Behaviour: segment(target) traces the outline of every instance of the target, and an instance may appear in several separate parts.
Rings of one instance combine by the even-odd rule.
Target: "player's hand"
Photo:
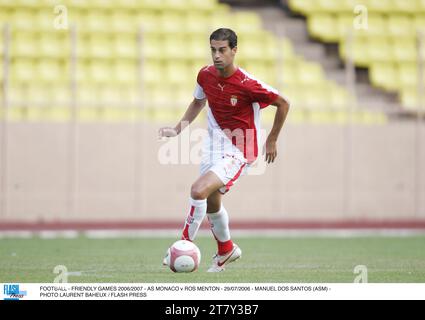
[[[265,153],[265,161],[268,163],[273,163],[275,159],[277,156],[277,150],[276,141],[267,139],[266,142],[266,143],[263,149],[263,156]]]
[[[169,127],[163,127],[159,129],[158,134],[159,139],[161,139],[165,137],[174,137],[178,135],[177,130],[173,128]]]

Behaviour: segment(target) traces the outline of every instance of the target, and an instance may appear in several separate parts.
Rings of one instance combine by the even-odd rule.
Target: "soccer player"
[[[218,251],[208,272],[219,272],[224,270],[225,266],[241,257],[241,249],[231,240],[228,214],[222,203],[222,197],[256,160],[259,148],[259,114],[261,109],[270,105],[277,106],[273,126],[268,136],[263,151],[267,163],[274,162],[277,155],[277,139],[289,109],[289,103],[287,99],[278,94],[277,90],[265,84],[234,64],[234,59],[237,52],[237,36],[233,30],[221,28],[210,34],[210,45],[213,64],[202,68],[198,74],[193,100],[181,120],[174,128],[166,127],[159,129],[159,137],[175,137],[196,118],[208,100],[208,134],[204,142],[200,173],[200,177],[192,184],[190,196],[190,208],[182,234],[182,239],[193,241],[206,214],[210,223],[211,229],[218,246]],[[252,46],[257,45],[253,39]]]

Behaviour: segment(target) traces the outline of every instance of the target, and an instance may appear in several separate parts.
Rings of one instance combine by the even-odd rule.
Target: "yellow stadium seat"
[[[414,20],[409,16],[407,15],[403,15],[393,14],[389,16],[388,21],[388,30],[391,36],[396,37],[414,37],[416,33],[414,24]]]
[[[318,0],[318,7],[320,11],[332,13],[336,13],[336,14],[344,12],[352,12],[353,10],[353,1],[349,0]]]
[[[417,1],[419,10],[418,11],[422,13],[425,12],[425,1],[423,0],[415,0]]]
[[[115,58],[119,58],[138,59],[140,55],[141,48],[139,45],[138,37],[133,34],[120,34],[113,37],[113,54]]]
[[[323,89],[325,87],[319,84],[317,85],[312,85],[305,87],[303,95],[303,106],[309,109],[313,109],[324,110],[329,109],[331,100],[330,101],[330,96],[328,91]]]
[[[398,76],[400,83],[401,87],[414,87],[417,85],[418,81],[419,74],[418,73],[418,69],[416,63],[403,63],[398,65]]]
[[[21,8],[23,9],[15,10],[11,11],[10,21],[9,21],[13,28],[17,30],[26,30],[30,31],[34,29],[34,23],[36,15],[36,11],[28,8]]]
[[[61,58],[69,58],[71,53],[70,49],[71,45],[71,40],[68,33],[56,32],[44,32],[39,35],[38,41],[39,49],[39,55],[44,57]]]
[[[62,108],[70,106],[71,100],[71,90],[69,85],[64,84],[64,85],[49,85],[51,104],[54,107],[62,107]]]
[[[95,32],[99,33],[111,31],[111,16],[103,11],[93,10],[89,10],[83,17],[82,21],[82,25],[80,27],[80,32]]]
[[[416,35],[416,31],[421,30],[419,31],[425,32],[425,12],[421,11],[424,13],[419,13],[414,16],[414,25],[415,33]],[[425,7],[424,8],[425,10]]]
[[[413,14],[417,12],[421,11],[420,1],[414,0],[408,0],[410,1],[402,0],[393,0],[393,1],[392,5],[395,12],[407,13],[408,14]]]
[[[283,60],[288,61],[295,59],[295,54],[293,46],[290,40],[286,38],[284,40],[283,38],[280,44],[279,53],[280,53]]]
[[[89,76],[90,81],[94,83],[99,84],[106,83],[113,79],[118,80],[113,78],[114,74],[111,63],[106,60],[99,60],[95,59],[97,60],[91,60],[88,66]]]
[[[173,11],[180,10],[178,11],[183,11],[189,8],[191,4],[189,0],[163,0],[163,4],[167,9],[168,10]]]
[[[166,34],[163,38],[163,55],[170,59],[187,59],[187,46],[190,42],[190,40],[182,34],[177,34],[175,35],[171,34]]]
[[[367,7],[370,12],[379,13],[385,13],[393,11],[394,7],[393,8],[392,0],[368,0],[363,3],[366,7]]]
[[[268,33],[265,32],[258,34],[256,38],[258,41],[254,46],[249,37],[238,37],[238,49],[239,47],[238,55],[239,59],[246,60],[276,61],[277,56],[278,52],[277,48],[279,44],[274,37],[270,37]]]
[[[423,114],[425,111],[425,106],[424,102],[422,103],[424,106],[421,106],[420,96],[419,98],[418,96],[417,89],[413,88],[405,88],[401,91],[401,95],[400,97],[403,107],[409,110],[419,111],[420,109]]]
[[[416,61],[417,57],[417,49],[416,42],[414,38],[394,38],[392,42],[393,42],[393,46],[392,44],[393,49],[394,59],[399,62],[409,62]]]
[[[309,32],[314,38],[319,39],[325,42],[336,42],[339,38],[339,34],[337,26],[337,21],[336,16],[326,13],[320,13],[311,16],[308,20],[307,24]]]
[[[28,87],[26,91],[27,95],[26,95],[28,100],[24,102],[27,103],[25,104],[31,106],[36,107],[47,107],[50,105],[52,98],[52,91],[49,90],[48,86],[37,83],[31,83]]]
[[[265,63],[248,63],[245,70],[250,74],[259,80],[264,82],[269,85],[273,86],[277,86],[277,75],[275,66]]]
[[[13,109],[15,107],[24,105],[27,100],[28,102],[27,90],[25,90],[25,86],[22,85],[22,83],[18,84],[14,84],[12,83],[9,87],[9,97],[8,95],[9,103],[9,109]]]
[[[323,88],[325,89],[323,90],[329,92],[329,107],[335,109],[345,109],[349,106],[352,101],[353,103],[353,99],[347,89],[332,82],[327,82]]]
[[[282,69],[280,72],[280,78],[284,85],[289,85],[298,83],[298,70],[296,66],[295,67],[292,63],[288,63],[283,65]],[[279,79],[279,75],[278,74],[277,79]]]
[[[210,33],[215,30],[219,28],[228,28],[236,30],[236,22],[230,14],[224,14],[217,12],[213,11],[215,12],[210,16],[209,23],[209,27]]]
[[[159,34],[155,33],[143,33],[141,41],[142,41],[142,48],[143,56],[147,59],[161,59],[165,53],[164,54],[163,47],[163,43],[162,38]]]
[[[392,63],[373,63],[370,68],[370,79],[372,84],[376,87],[381,88],[387,90],[396,90],[399,86],[399,79],[398,72],[396,66]]]
[[[346,40],[349,33],[355,33],[355,31],[353,25],[353,15],[351,14],[340,14],[337,16],[337,20],[336,31],[338,34],[340,41],[344,41]]]
[[[320,11],[320,7],[318,3],[318,1],[295,0],[289,0],[288,3],[290,8],[294,11],[301,14],[308,15],[316,11]]]
[[[111,14],[110,28],[115,32],[120,33],[139,33],[139,28],[137,22],[138,20],[135,11],[131,11],[115,9]]]
[[[139,84],[139,86],[133,85],[124,85],[119,87],[120,92],[121,92],[122,103],[128,106],[140,106],[141,100],[141,89]]]
[[[150,85],[160,83],[163,79],[163,67],[161,62],[157,60],[148,60],[143,64],[142,69],[142,77],[143,81],[146,85]]]
[[[211,61],[211,55],[208,37],[206,34],[196,34],[186,38],[186,42],[190,41],[188,47],[189,50],[187,51],[188,57],[190,57],[192,61],[193,60],[204,60],[204,64],[210,61]]]
[[[184,28],[183,26],[184,31],[188,33],[193,35],[196,34],[201,34],[205,36],[205,37],[209,36],[210,31],[210,27],[208,23],[205,22],[208,21],[209,17],[208,15],[201,11],[188,11],[185,16],[184,21]]]
[[[11,82],[14,83],[18,84],[25,83],[33,81],[36,77],[36,75],[35,64],[33,60],[27,59],[12,59],[9,71],[11,79]]]
[[[39,54],[38,45],[36,37],[34,33],[27,31],[20,31],[12,34],[11,41],[11,53],[10,51],[11,56],[25,58],[36,58]]]
[[[134,0],[114,0],[114,5],[117,9],[118,8],[129,11],[135,11],[143,8],[142,5],[142,1]]]
[[[188,64],[184,62],[173,62],[171,61],[165,65],[164,68],[164,74],[162,75],[163,81],[165,84],[176,85],[181,85],[189,82],[189,72]]]
[[[98,87],[94,85],[86,85],[79,88],[78,87],[77,96],[77,100],[80,107],[92,107],[94,108],[98,103]]]
[[[38,79],[43,82],[59,84],[64,83],[69,83],[70,77],[70,69],[68,63],[60,59],[41,59],[43,60],[38,60],[37,65],[37,77],[34,79]]]
[[[376,14],[369,14],[368,17],[367,29],[363,31],[363,29],[359,30],[360,33],[366,33],[368,37],[369,36],[382,36],[387,34],[388,32],[388,21],[386,17],[387,16]]]
[[[385,37],[375,37],[373,38],[369,37],[367,43],[368,41],[368,55],[369,63],[374,62],[390,62],[394,60],[393,49],[391,42]]]
[[[140,6],[145,9],[149,9],[151,10],[153,9],[158,10],[162,10],[164,7],[164,0],[140,0],[139,3]]]
[[[305,62],[301,64],[300,64],[298,68],[298,78],[299,82],[303,85],[313,84],[317,84],[323,81],[324,79],[324,73],[322,68],[320,64],[311,62]]]
[[[89,41],[89,54],[90,58],[104,58],[109,59],[113,57],[114,55],[114,44],[113,40],[111,36],[107,34],[94,34],[90,36]]]
[[[195,0],[188,0],[189,4],[188,6],[192,8],[194,8],[198,10],[202,10],[206,12],[219,11],[227,11],[228,7],[226,5],[218,4],[218,0],[201,0],[203,1]]]
[[[258,32],[262,27],[262,23],[260,18],[256,13],[250,12],[245,12],[241,11],[243,12],[237,12],[234,18],[236,21],[236,29],[238,33],[247,33]]]
[[[137,62],[132,60],[125,60],[121,59],[115,61],[113,65],[113,74],[112,82],[122,84],[134,85],[139,82],[140,76],[140,70],[139,66]],[[144,65],[145,68],[148,65]]]
[[[121,104],[123,103],[122,96],[122,91],[120,90],[120,86],[114,85],[104,85],[99,87],[98,92],[97,102],[103,107],[125,107],[125,106]]]
[[[158,22],[160,27],[161,31],[165,33],[180,33],[184,31],[185,23],[185,19],[184,15],[178,12],[163,12],[160,16],[160,18]]]

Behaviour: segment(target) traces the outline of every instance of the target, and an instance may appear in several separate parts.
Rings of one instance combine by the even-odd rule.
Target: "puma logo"
[[[223,93],[225,85],[218,84],[218,86],[221,90]]]

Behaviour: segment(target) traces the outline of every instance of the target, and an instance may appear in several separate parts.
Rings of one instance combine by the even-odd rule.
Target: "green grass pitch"
[[[339,238],[283,237],[279,238],[263,237],[252,238],[244,237],[235,240],[243,250],[242,259],[229,265],[225,272],[212,274],[206,272],[216,248],[212,237],[201,237],[196,242],[202,251],[202,262],[198,271],[187,274],[176,274],[160,264],[167,248],[175,239],[169,238],[138,238],[92,239],[82,236],[74,239],[43,239],[35,237],[28,239],[14,239],[6,238],[0,240],[0,282],[33,282],[52,283],[57,274],[52,272],[56,265],[65,265],[70,273],[68,282],[136,282],[140,283],[177,282],[204,282],[209,283],[248,282],[270,282],[283,283],[300,282],[323,283],[351,283],[357,275],[352,272],[356,265],[367,265],[369,282],[425,282],[425,236],[405,237],[369,237]]]

